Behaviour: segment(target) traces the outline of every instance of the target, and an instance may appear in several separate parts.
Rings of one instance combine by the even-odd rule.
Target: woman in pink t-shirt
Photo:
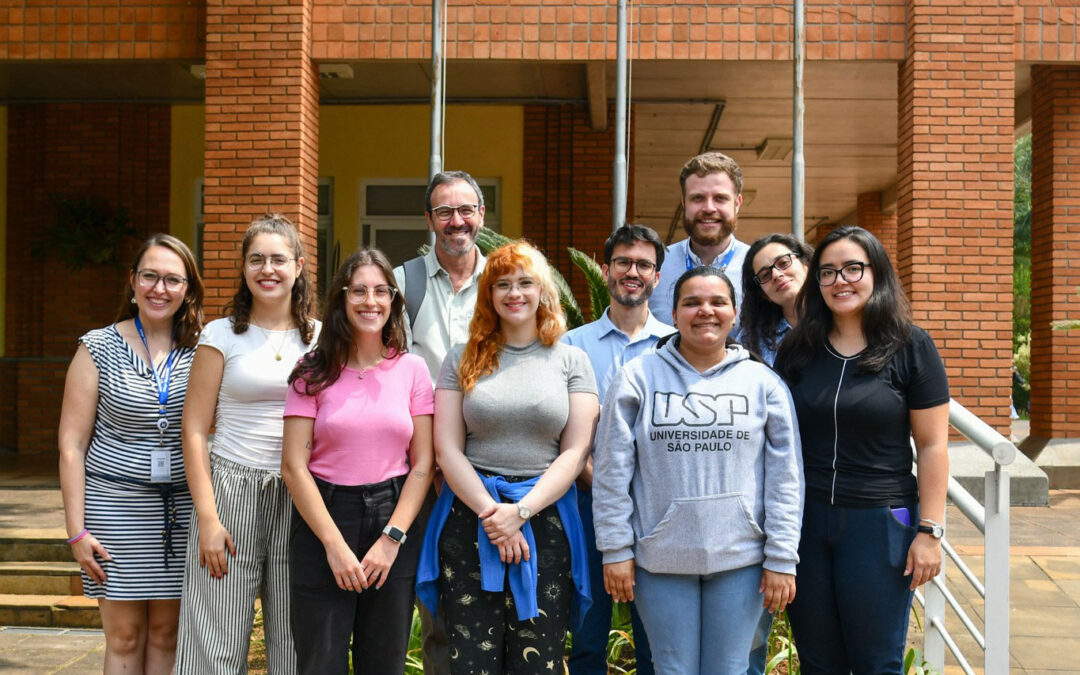
[[[402,298],[385,255],[372,249],[357,251],[346,260],[330,284],[321,334],[316,348],[300,360],[292,375],[286,404],[282,474],[301,518],[294,518],[289,557],[291,576],[291,618],[300,672],[348,672],[350,637],[353,663],[358,672],[401,672],[404,668],[414,597],[414,584],[423,524],[418,516],[432,481],[434,458],[432,439],[433,390],[423,358],[406,353]]]

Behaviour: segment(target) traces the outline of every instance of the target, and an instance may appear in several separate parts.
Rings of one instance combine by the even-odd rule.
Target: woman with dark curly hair
[[[789,383],[798,416],[807,488],[797,571],[801,593],[788,610],[804,673],[900,673],[913,590],[939,573],[942,559],[941,539],[948,474],[948,427],[949,391],[944,365],[929,334],[911,322],[909,305],[890,260],[879,240],[863,228],[845,226],[828,233],[809,263],[808,280],[799,297],[800,322],[781,345],[775,366]],[[912,440],[918,455],[918,475],[913,475]]]
[[[269,673],[294,673],[297,667],[289,621],[288,542],[292,504],[280,474],[284,409],[290,372],[317,337],[320,325],[313,317],[312,286],[305,273],[303,249],[295,226],[285,217],[274,213],[255,220],[243,236],[239,286],[225,317],[209,323],[201,336],[192,367],[190,384],[183,417],[183,447],[186,471],[196,513],[189,537],[176,672],[205,674],[245,672],[256,596],[261,596]],[[215,428],[212,447],[208,442],[212,424]]]
[[[797,325],[796,300],[806,278],[807,265],[813,253],[813,248],[789,234],[775,233],[760,238],[753,243],[747,253],[742,271],[743,305],[740,309],[740,328],[736,340],[761,357],[769,365],[773,365],[778,347],[793,326]]]
[[[286,408],[282,473],[296,507],[289,555],[292,591],[292,623],[299,670],[303,673],[348,673],[350,645],[355,672],[399,673],[404,670],[414,599],[414,583],[424,524],[419,515],[432,480],[434,461],[432,438],[433,392],[424,359],[405,352],[404,303],[388,260],[379,250],[361,250],[348,257],[331,282],[317,348],[302,359],[291,376]]]
[[[59,431],[60,475],[68,534],[73,556],[81,568],[84,595],[97,599],[106,639],[104,672],[169,673],[173,667],[184,564],[183,538],[193,504],[185,483],[179,426],[193,354],[202,324],[203,287],[194,258],[187,246],[167,233],[150,236],[137,253],[126,280],[124,298],[114,324],[83,334],[67,374]]]

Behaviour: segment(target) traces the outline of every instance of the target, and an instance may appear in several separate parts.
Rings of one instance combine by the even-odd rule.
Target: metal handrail
[[[973,673],[972,668],[945,626],[945,612],[947,605],[955,612],[966,630],[973,636],[983,652],[985,673],[989,675],[1004,675],[1009,672],[1009,534],[1010,475],[1004,468],[1015,460],[1017,449],[1015,445],[957,402],[950,400],[949,424],[994,459],[994,470],[985,472],[984,507],[951,476],[948,487],[948,496],[962,514],[974,524],[984,535],[984,580],[981,584],[948,543],[942,542],[947,556],[943,559],[941,572],[926,587],[925,593],[915,593],[925,612],[924,659],[939,672],[944,672],[945,648],[950,649],[964,673]],[[981,635],[947,587],[945,568],[948,559],[952,559],[958,566],[965,578],[984,599],[984,621]]]

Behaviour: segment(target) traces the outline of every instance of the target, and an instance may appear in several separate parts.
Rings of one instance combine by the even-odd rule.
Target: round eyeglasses
[[[364,302],[372,294],[377,301],[391,301],[395,296],[398,290],[388,285],[378,285],[371,287],[363,285],[357,285],[355,286],[346,286],[342,288],[350,302],[358,304]]]

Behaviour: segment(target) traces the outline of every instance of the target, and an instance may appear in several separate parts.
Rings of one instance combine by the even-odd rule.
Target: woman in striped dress
[[[98,601],[106,639],[105,672],[169,673],[173,668],[184,563],[184,541],[192,504],[184,479],[180,437],[180,421],[194,349],[202,324],[203,285],[189,247],[170,235],[158,234],[143,243],[130,270],[123,301],[116,324],[83,334],[67,375],[59,431],[60,473],[69,543],[81,568],[84,594]]]
[[[297,230],[288,219],[275,213],[255,220],[243,237],[239,286],[225,317],[209,323],[202,333],[191,370],[191,383],[183,416],[183,453],[195,511],[189,538],[176,667],[178,673],[200,674],[245,673],[256,596],[261,597],[269,674],[296,673],[296,657],[290,628],[288,550],[292,504],[280,473],[287,380],[298,359],[314,345],[321,325],[311,317],[314,310],[312,287],[304,271],[304,255]],[[208,438],[212,423],[216,428],[211,448]]]

